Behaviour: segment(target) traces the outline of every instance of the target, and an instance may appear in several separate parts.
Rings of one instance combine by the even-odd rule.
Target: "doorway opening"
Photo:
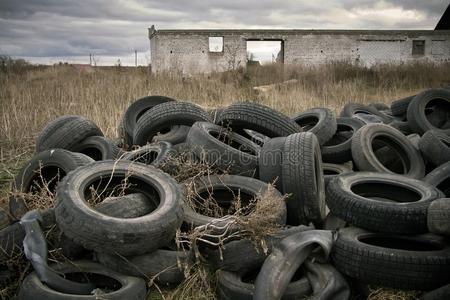
[[[247,65],[263,65],[277,63],[284,63],[284,44],[282,40],[247,40]]]

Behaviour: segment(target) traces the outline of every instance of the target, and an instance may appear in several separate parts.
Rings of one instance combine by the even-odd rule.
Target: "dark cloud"
[[[224,1],[212,0],[208,1],[192,0],[188,1],[132,0],[82,0],[78,1],[58,0],[1,0],[0,5],[0,52],[13,56],[36,57],[68,57],[87,56],[91,53],[108,57],[120,57],[128,55],[136,49],[142,52],[149,50],[149,42],[147,36],[147,28],[154,23],[159,28],[308,28],[383,29],[433,29],[448,4],[440,0],[415,1],[407,0],[387,0],[371,1],[367,0],[301,1],[287,0],[282,2],[274,0],[232,0]]]

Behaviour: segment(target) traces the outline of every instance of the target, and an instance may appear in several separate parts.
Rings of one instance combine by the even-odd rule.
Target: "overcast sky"
[[[358,0],[309,0],[305,1],[283,0],[249,0],[204,1],[196,0],[80,0],[76,1],[56,0],[0,0],[0,53],[16,57],[24,57],[32,62],[43,63],[62,61],[89,63],[89,53],[93,53],[100,64],[114,64],[120,57],[122,64],[134,64],[133,54],[136,49],[139,53],[139,64],[148,64],[150,59],[147,29],[154,23],[157,29],[188,28],[286,28],[313,29],[433,29],[449,3],[448,0],[384,0],[380,1]]]

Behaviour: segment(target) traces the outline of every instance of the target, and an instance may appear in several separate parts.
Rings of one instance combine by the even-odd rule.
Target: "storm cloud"
[[[180,28],[278,28],[331,29],[433,29],[448,4],[445,0],[412,1],[408,0],[384,0],[380,1],[354,0],[328,1],[324,0],[306,1],[286,0],[282,2],[273,0],[251,0],[205,1],[195,0],[185,1],[177,0],[173,1],[113,0],[70,1],[60,0],[1,0],[0,5],[0,53],[16,57],[24,57],[35,62],[52,62],[60,60],[79,62],[88,62],[89,54],[93,54],[104,64],[114,63],[119,57],[124,62],[132,61],[132,55],[136,49],[139,53],[139,64],[149,63],[149,43],[147,35],[147,28],[154,24],[157,29]]]

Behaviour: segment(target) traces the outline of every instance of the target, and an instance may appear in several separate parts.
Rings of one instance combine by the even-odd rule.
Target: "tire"
[[[337,128],[336,132],[332,138],[327,142],[321,146],[322,158],[324,162],[331,163],[340,164],[352,160],[351,147],[351,143],[352,137],[357,130],[364,126],[363,122],[357,119],[351,118],[337,118]]]
[[[429,231],[439,235],[450,236],[450,198],[443,198],[435,200],[431,203],[428,209],[428,216],[427,221]]]
[[[421,181],[398,175],[394,175],[383,173],[356,172],[340,175],[329,182],[327,190],[327,204],[331,212],[336,216],[355,226],[376,232],[406,234],[427,233],[427,209],[431,202],[442,197],[442,193],[431,185]]]
[[[315,134],[318,140],[320,145],[324,144],[333,137],[336,132],[337,128],[336,118],[333,111],[329,109],[323,108],[314,108],[299,114],[292,119],[301,127],[303,131],[311,132]]]
[[[351,118],[357,114],[359,113],[364,114],[373,115],[377,117],[384,123],[388,123],[393,120],[392,119],[392,118],[385,114],[380,112],[376,109],[372,107],[363,104],[357,103],[347,103],[343,108],[340,114],[340,117],[344,117]]]
[[[134,144],[142,146],[153,139],[159,132],[176,125],[192,126],[196,121],[210,121],[208,114],[200,107],[191,103],[185,102],[168,102],[156,106],[144,113],[138,121],[135,127],[133,138]]]
[[[118,253],[124,255],[136,255],[153,251],[164,246],[172,240],[182,221],[182,210],[181,205],[183,197],[182,191],[175,181],[168,175],[150,166],[138,163],[123,161],[104,161],[96,162],[85,168],[79,168],[66,176],[57,188],[55,213],[57,222],[61,230],[70,238],[90,250]],[[113,192],[122,182],[126,177],[129,186],[120,189],[124,194],[141,193],[151,200],[153,211],[149,214],[136,218],[128,219],[108,217],[98,212],[87,203],[88,190],[97,190],[103,193]]]
[[[416,133],[423,134],[429,130],[437,130],[450,136],[450,91],[445,89],[429,89],[415,96],[412,100],[408,108],[407,115],[407,119],[411,129]],[[429,111],[439,111],[437,119],[432,120],[428,119]]]
[[[135,127],[138,121],[143,114],[155,106],[163,103],[176,101],[177,100],[168,97],[162,96],[147,96],[136,100],[128,107],[123,116],[121,124],[122,129],[118,131],[122,133],[122,137],[127,145],[130,146],[133,144],[133,136]]]
[[[87,138],[72,148],[72,151],[75,152],[84,154],[92,158],[93,160],[98,161],[102,160],[115,159],[119,157],[121,150],[118,146],[102,136],[93,136]]]
[[[88,137],[93,136],[103,136],[103,134],[96,124],[86,118],[79,116],[63,116],[52,121],[47,124],[38,137],[36,141],[36,154],[45,150],[61,148],[62,149],[71,150]]]
[[[280,199],[280,206],[277,215],[272,215],[273,221],[280,225],[286,225],[286,207],[281,195],[276,189],[269,189],[269,185],[256,179],[234,175],[208,175],[210,176],[198,177],[191,181],[184,182],[191,190],[195,191],[195,195],[190,200],[192,204],[204,205],[204,207],[199,206],[196,213],[186,202],[184,205],[184,222],[190,226],[195,227],[207,224],[213,221],[217,221],[217,218],[227,214],[227,209],[231,207],[239,195],[243,207],[249,204],[249,202],[259,195],[269,192],[271,193],[271,197]],[[207,215],[201,213],[202,209],[206,209],[210,208],[207,201],[211,198],[216,202],[212,204],[218,204],[222,209],[216,217]]]
[[[233,273],[228,271],[220,270],[217,273],[217,287],[218,299],[225,300],[254,300],[255,287],[253,283],[248,282],[248,274],[253,272]],[[296,279],[287,286],[286,290],[281,298],[283,300],[293,300],[306,298],[312,291],[310,283],[306,277],[301,277]],[[256,273],[257,271],[252,273]]]
[[[216,123],[219,118],[220,114],[222,113],[225,108],[214,108],[216,109],[211,109],[207,111],[213,123]]]
[[[8,213],[2,208],[0,208],[0,230],[6,227],[10,224],[10,219]]]
[[[429,173],[423,180],[428,183],[436,187],[437,188],[448,198],[450,197],[450,161],[446,163],[441,165]]]
[[[353,171],[346,166],[344,165],[325,163],[323,163],[322,166],[324,176],[325,188],[327,187],[329,182],[334,178],[342,174],[344,174],[352,172]]]
[[[241,134],[243,129],[250,129],[266,136],[270,138],[284,136],[302,131],[300,126],[299,126],[287,116],[266,106],[260,104],[249,102],[238,102],[240,103],[235,103],[225,108],[219,117],[217,123],[225,127],[229,127]]]
[[[250,140],[260,146],[263,146],[265,142],[266,142],[271,139],[270,138],[264,135],[252,130],[247,129],[243,129],[246,134],[250,139]]]
[[[268,183],[272,183],[281,189],[282,185],[282,164],[283,158],[282,158],[286,137],[279,137],[277,138],[273,138],[266,142],[262,146],[259,158],[259,179],[264,182]]]
[[[56,291],[50,288],[40,280],[35,272],[31,273],[24,279],[19,292],[18,299],[28,300],[27,299],[51,300],[88,299],[99,299],[99,296],[103,299],[145,299],[146,295],[146,282],[140,278],[132,277],[119,274],[108,269],[97,263],[86,261],[80,261],[67,264],[59,264],[52,267],[58,273],[66,274],[66,278],[78,278],[79,283],[86,279],[80,276],[83,273],[96,274],[98,277],[90,275],[84,275],[89,277],[89,281],[93,282],[99,288],[103,288],[106,286],[106,292],[101,294],[101,296],[97,294],[93,295],[80,295],[68,294]],[[114,288],[113,292],[107,291]],[[73,274],[71,276],[67,274]]]
[[[393,174],[401,174],[408,177],[419,179],[425,175],[425,165],[419,151],[414,147],[407,137],[397,130],[387,125],[381,124],[370,124],[364,126],[357,131],[353,137],[352,142],[352,153],[353,159],[359,171],[368,171],[381,172]],[[399,169],[395,168],[389,169],[389,165],[383,165],[375,152],[375,148],[378,144],[389,147],[396,156],[397,160],[401,161],[402,167]]]
[[[288,224],[292,225],[307,224],[312,221],[316,226],[321,225],[326,215],[325,208],[325,195],[324,180],[322,168],[322,162],[319,143],[316,137],[312,132],[292,134],[286,138],[282,158],[282,189],[284,194],[291,194],[286,203],[287,207]]]
[[[13,257],[19,255],[23,252],[23,241],[25,237],[25,232],[19,222],[16,222],[0,230],[0,246],[2,250],[0,252],[0,263],[3,264]]]
[[[176,152],[173,149],[171,144],[167,142],[159,142],[143,146],[135,150],[126,153],[122,155],[121,159],[136,162],[142,163],[148,165],[152,165],[158,167],[165,163],[170,156]]]
[[[391,234],[372,233],[358,228],[350,227],[339,230],[337,240],[333,248],[332,257],[334,264],[339,271],[349,276],[374,285],[403,289],[427,290],[439,287],[447,283],[450,270],[450,246],[441,237],[430,234],[415,236],[406,236]]]
[[[421,295],[420,300],[435,300],[450,299],[450,283],[439,288],[425,293]]]
[[[450,136],[438,131],[434,130],[430,130],[425,133],[419,140],[419,148],[425,159],[430,162],[435,166],[439,166],[445,163],[450,161]]]
[[[159,249],[155,251],[138,256],[128,257],[124,257],[119,255],[97,252],[96,256],[99,262],[105,266],[121,274],[154,280],[161,284],[179,284],[184,279],[184,275],[182,265],[188,264],[189,258],[188,252]]]
[[[175,125],[177,126],[172,126],[168,132],[163,134],[156,135],[153,139],[153,142],[167,142],[173,144],[173,145],[185,142],[188,133],[191,127],[187,126],[179,126]]]
[[[62,149],[57,149],[53,150],[47,150],[39,153],[32,158],[18,173],[12,185],[12,189],[13,193],[18,193],[18,195],[12,195],[9,199],[9,210],[11,217],[15,220],[19,220],[29,209],[30,204],[26,203],[27,197],[22,196],[22,194],[29,193],[39,193],[40,187],[47,184],[49,192],[54,192],[59,181],[63,178],[71,171],[81,166],[84,166],[93,162],[91,158],[83,154],[75,153]]]
[[[391,111],[394,116],[404,116],[408,113],[407,112],[408,107],[415,95],[411,96],[409,96],[392,102],[390,107]]]
[[[391,108],[384,103],[382,102],[376,102],[368,104],[368,106],[374,108],[379,111],[385,111],[390,109]]]
[[[409,126],[408,122],[395,120],[388,124],[392,127],[398,130],[403,133],[403,134],[408,135],[412,134],[412,132]]]
[[[230,174],[248,176],[252,177],[258,174],[258,158],[261,147],[252,142],[248,139],[236,133],[230,131],[220,126],[206,122],[197,122],[192,126],[187,138],[187,144],[192,148],[194,153],[199,159],[220,170],[229,172]]]

